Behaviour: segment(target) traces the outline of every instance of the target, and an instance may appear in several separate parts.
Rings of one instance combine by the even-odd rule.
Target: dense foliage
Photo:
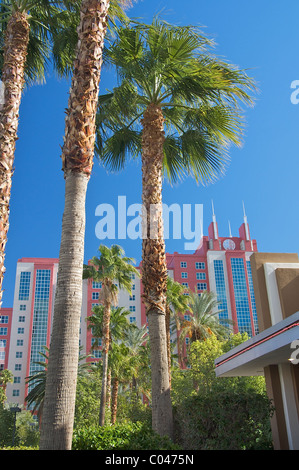
[[[183,371],[177,371],[173,376],[173,400],[175,404],[176,418],[176,438],[184,449],[213,450],[247,450],[272,449],[272,441],[270,423],[270,417],[273,412],[273,407],[266,394],[264,377],[239,377],[217,378],[215,374],[214,360],[231,347],[235,346],[246,339],[246,335],[238,334],[226,341],[220,342],[213,334],[204,341],[196,341],[191,345],[189,353],[189,361],[190,369]]]
[[[73,441],[73,450],[172,450],[179,449],[179,447],[172,443],[172,441],[166,437],[161,437],[151,429],[149,425],[139,422],[135,423],[127,422],[129,423],[118,424],[111,426],[102,427],[98,426],[93,426],[78,430],[74,432]]]

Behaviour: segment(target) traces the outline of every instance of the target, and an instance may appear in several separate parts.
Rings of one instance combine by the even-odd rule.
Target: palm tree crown
[[[119,28],[117,38],[105,55],[106,61],[114,65],[118,74],[119,83],[112,92],[100,97],[97,121],[98,129],[96,150],[104,164],[115,171],[123,167],[128,156],[137,157],[142,151],[142,131],[140,126],[145,110],[153,103],[162,109],[165,122],[164,161],[164,171],[170,181],[176,181],[179,176],[188,175],[194,176],[197,181],[207,183],[223,173],[228,159],[227,150],[230,143],[240,145],[243,125],[241,103],[252,104],[252,99],[248,93],[255,88],[252,81],[244,72],[224,62],[208,56],[213,42],[204,37],[196,27],[175,27],[155,18],[152,24],[148,26],[134,23],[126,27]]]
[[[191,314],[189,319],[182,321],[180,336],[181,340],[184,340],[187,335],[189,337],[191,342],[198,340],[204,340],[211,334],[215,334],[219,339],[223,339],[229,335],[230,331],[229,327],[224,325],[219,319],[219,312],[218,307],[219,303],[216,296],[213,292],[204,291],[200,296],[195,292],[190,292],[190,298],[189,309]],[[227,325],[229,322],[227,319],[226,321]]]

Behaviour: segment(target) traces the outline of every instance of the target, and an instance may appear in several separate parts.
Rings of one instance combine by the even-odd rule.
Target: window
[[[182,282],[182,286],[186,287],[187,289],[188,287],[188,283],[186,282]]]
[[[129,321],[132,325],[132,323],[136,323],[136,317],[135,316],[131,316],[129,317]]]
[[[130,279],[135,279],[135,274],[134,273],[130,273],[129,275]]]
[[[5,348],[6,346],[7,340],[3,339],[0,339],[0,348]]]
[[[5,359],[5,352],[4,351],[0,351],[0,360],[4,361]]]
[[[99,298],[99,292],[92,292],[92,300],[98,300]]]
[[[16,358],[22,358],[22,352],[18,351],[16,353]]]
[[[135,301],[135,295],[131,295],[129,299],[131,301]]]
[[[100,350],[94,350],[92,354],[94,358],[98,359],[102,357],[102,351]]]
[[[8,328],[6,327],[0,327],[0,336],[7,336],[8,330]]]
[[[19,316],[19,322],[25,322],[25,316]]]
[[[182,272],[181,274],[181,278],[186,279],[188,278],[188,273],[186,272]]]
[[[22,365],[20,364],[15,364],[15,371],[21,371],[22,367]]]
[[[185,339],[185,343],[187,346],[190,342],[190,339],[191,338],[187,337]]]
[[[206,273],[204,272],[200,272],[196,273],[196,279],[199,280],[205,280],[206,278]]]
[[[207,283],[197,283],[197,289],[200,290],[207,290]]]
[[[190,321],[190,315],[186,314],[185,316],[184,314],[184,318],[186,321]]]
[[[135,284],[132,284],[132,290],[135,290]]]
[[[17,346],[23,346],[23,340],[18,339],[17,342]]]
[[[17,332],[19,333],[17,334],[24,334],[24,328],[18,328]]]
[[[181,261],[180,266],[182,268],[187,268],[187,262],[185,261]]]
[[[29,371],[29,375],[32,375],[35,371],[40,370],[41,365],[37,364],[40,360],[40,351],[42,351],[43,346],[47,344],[47,336],[49,317],[49,301],[51,285],[51,269],[36,269],[35,288],[33,310],[34,312],[32,326],[32,337],[30,361]],[[29,385],[29,392],[31,388]]]
[[[93,281],[92,284],[92,288],[95,289],[101,289],[102,287],[102,282],[97,282]]]
[[[250,313],[249,301],[248,296],[244,262],[242,258],[231,258],[231,265],[233,280],[234,292],[236,309],[237,313],[237,321],[240,333],[247,332],[249,336],[252,336],[252,331]]]
[[[13,395],[14,397],[18,397],[20,395],[20,391],[15,389],[13,391]]]
[[[3,315],[1,316],[0,317],[0,323],[7,324],[8,324],[9,318],[7,315]]]
[[[20,311],[26,311],[26,305],[25,304],[21,304],[20,307]]]
[[[129,309],[131,312],[135,312],[136,311],[136,307],[134,306],[130,306]]]
[[[29,300],[30,285],[31,273],[29,272],[21,272],[20,275],[19,297],[19,300]]]
[[[204,270],[205,268],[205,262],[195,262],[195,268],[198,269]]]
[[[15,376],[14,378],[14,382],[12,383],[17,383],[15,384],[21,383],[21,377]]]
[[[225,282],[223,262],[222,260],[214,260],[214,267],[215,279],[216,287],[217,299],[219,303],[218,306],[218,310],[220,311],[219,315],[219,319],[223,325],[228,326],[228,323],[224,321],[228,318],[228,314],[227,299]]]

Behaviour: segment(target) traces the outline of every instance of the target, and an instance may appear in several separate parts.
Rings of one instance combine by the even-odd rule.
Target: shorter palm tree
[[[111,310],[109,333],[109,352],[113,341],[121,340],[125,332],[130,325],[128,319],[129,311],[122,307],[112,307]],[[92,310],[92,315],[87,318],[88,325],[88,329],[91,329],[94,341],[92,347],[93,350],[97,349],[102,346],[103,328],[103,322],[105,311],[104,305],[100,305],[94,306]],[[111,386],[111,369],[108,363],[107,380],[106,401],[107,409],[110,409]]]
[[[102,352],[103,373],[102,378],[101,400],[99,424],[103,427],[105,420],[105,411],[107,391],[108,363],[108,355],[110,340],[110,328],[111,306],[116,304],[118,296],[119,289],[124,289],[131,294],[132,279],[132,275],[139,276],[139,273],[133,265],[134,259],[125,256],[124,250],[118,245],[112,245],[111,248],[101,245],[98,250],[100,256],[92,258],[89,265],[84,265],[83,274],[83,279],[92,279],[93,281],[102,283],[102,288],[100,294],[100,301],[104,307],[103,321]]]
[[[189,310],[189,296],[184,295],[190,291],[186,292],[186,288],[178,282],[174,281],[174,278],[168,277],[167,283],[166,306],[166,314],[165,318],[166,324],[167,346],[168,363],[169,371],[169,382],[171,388],[171,337],[170,328],[171,318],[174,317],[176,324],[177,333],[179,330],[179,324],[178,313],[183,314]],[[179,356],[179,350],[178,353]]]
[[[189,307],[190,313],[190,319],[181,321],[180,342],[184,341],[187,336],[189,338],[191,343],[198,340],[205,340],[209,335],[213,334],[217,336],[217,338],[222,339],[228,337],[231,332],[229,326],[224,325],[219,318],[219,313],[222,312],[218,309],[219,303],[214,292],[205,291],[200,295],[196,292],[190,292],[190,302]],[[231,324],[230,320],[226,320],[227,325]]]

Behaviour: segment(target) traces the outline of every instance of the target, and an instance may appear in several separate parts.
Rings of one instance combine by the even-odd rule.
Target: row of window
[[[196,279],[199,280],[205,280],[206,278],[206,273],[204,272],[198,272],[200,273],[196,273]],[[187,279],[188,277],[188,273],[186,272],[181,272],[181,278],[183,279]]]
[[[205,262],[195,262],[195,267],[196,269],[205,270]],[[180,263],[180,267],[183,268],[187,268],[187,262],[185,261],[181,261]]]

